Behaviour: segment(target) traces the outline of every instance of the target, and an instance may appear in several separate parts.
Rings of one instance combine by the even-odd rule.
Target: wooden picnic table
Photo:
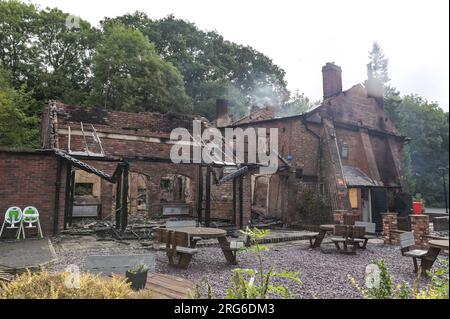
[[[312,248],[316,248],[320,247],[323,240],[327,232],[333,232],[334,230],[335,225],[333,224],[324,224],[319,226],[319,233],[313,244]]]
[[[227,233],[225,230],[217,228],[199,227],[183,227],[176,230],[180,232],[188,233],[190,238],[199,237],[206,239],[217,239],[225,257],[228,263],[233,264],[233,265],[237,264],[236,260],[236,256],[230,248],[230,243],[226,237]],[[191,240],[191,248],[195,248],[197,240]]]
[[[434,263],[441,251],[442,250],[449,250],[449,241],[448,239],[446,240],[431,240],[428,242],[429,248],[427,253],[422,259],[421,263],[421,267],[422,273],[425,273],[431,269]]]

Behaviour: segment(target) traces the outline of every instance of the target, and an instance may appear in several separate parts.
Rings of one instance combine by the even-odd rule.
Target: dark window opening
[[[163,189],[169,189],[170,187],[170,180],[168,179],[161,179],[160,184],[160,188]]]
[[[93,194],[93,188],[94,184],[92,183],[76,183],[75,185],[75,189],[74,194],[77,196],[92,196]]]

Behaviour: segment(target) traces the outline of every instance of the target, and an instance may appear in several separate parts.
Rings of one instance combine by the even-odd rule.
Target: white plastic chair
[[[2,235],[6,224],[11,225],[6,227],[8,229],[19,229],[15,238],[20,239],[20,233],[23,232],[23,226],[22,221],[23,215],[22,210],[18,207],[11,207],[6,211],[5,215],[1,230],[0,231],[0,239]],[[20,224],[17,227],[16,224]]]
[[[23,238],[25,238],[25,232],[23,226],[24,223],[28,223],[28,226],[24,227],[26,228],[35,228],[37,227],[32,224],[37,224],[38,229],[40,237],[43,238],[40,222],[39,218],[39,214],[38,210],[34,207],[32,206],[28,206],[23,210],[22,215],[23,216],[21,222],[22,229],[23,233]]]

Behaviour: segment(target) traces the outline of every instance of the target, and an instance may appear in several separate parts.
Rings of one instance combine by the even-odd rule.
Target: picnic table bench
[[[438,256],[442,250],[448,250],[449,248],[449,240],[448,238],[445,240],[431,240],[428,242],[429,248],[426,255],[422,258],[421,266],[423,274],[430,270]]]
[[[365,228],[365,233],[362,237],[364,240],[363,244],[359,247],[362,249],[366,249],[367,244],[369,240],[369,239],[373,239],[377,238],[376,231],[376,224],[374,223],[358,221],[355,221],[355,226],[360,226]]]
[[[356,249],[361,248],[360,244],[364,244],[365,240],[364,238],[365,232],[365,228],[361,226],[345,225],[335,225],[334,230],[334,236],[330,239],[335,245],[336,249],[341,253],[356,254]],[[344,245],[342,250],[340,244]],[[351,250],[349,249],[351,246]]]
[[[156,234],[156,238],[158,241],[166,244],[166,253],[168,257],[170,265],[177,267],[183,268],[187,268],[194,254],[197,253],[197,249],[191,247],[189,234],[182,232],[160,228],[158,228]]]
[[[157,240],[166,244],[166,253],[169,259],[170,264],[176,267],[187,268],[193,256],[199,250],[195,249],[197,241],[191,239],[196,238],[203,238],[207,239],[216,238],[228,263],[232,264],[236,264],[236,253],[239,247],[232,247],[226,237],[226,231],[218,228],[196,227],[183,227],[175,230],[165,229],[161,228],[157,229]]]
[[[334,230],[335,225],[333,224],[325,224],[319,226],[319,232],[315,239],[314,243],[312,246],[312,248],[316,248],[320,247],[323,240],[328,232],[333,232]]]
[[[415,273],[419,272],[418,259],[421,261],[420,266],[420,273],[425,274],[431,269],[434,263],[441,252],[441,250],[449,250],[449,239],[435,239],[428,242],[429,247],[428,250],[418,249],[414,249],[415,245],[415,241],[414,236],[412,232],[405,232],[400,235],[400,242],[401,252],[403,256],[410,257],[413,259],[414,269]]]

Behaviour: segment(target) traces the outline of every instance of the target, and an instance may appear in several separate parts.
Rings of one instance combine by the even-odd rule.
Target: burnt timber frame
[[[64,229],[65,229],[72,224],[73,212],[73,204],[75,184],[75,172],[72,168],[75,167],[96,175],[109,182],[117,184],[116,205],[116,227],[121,229],[122,231],[126,229],[128,221],[128,204],[127,200],[128,194],[128,184],[129,164],[124,161],[119,162],[113,174],[109,175],[99,170],[92,166],[87,164],[59,149],[55,149],[54,151],[57,156],[57,175],[55,201],[54,235],[56,234],[58,227],[60,184],[61,177],[62,163],[66,162],[66,179],[65,183],[66,187],[65,192],[64,217]],[[99,160],[96,158],[91,158],[87,158],[93,160]]]
[[[116,183],[115,214],[116,228],[125,231],[128,224],[128,196],[129,186],[128,184],[130,163],[137,161],[142,161],[158,163],[173,163],[169,158],[138,156],[134,157],[122,158],[108,157],[110,158],[89,156],[82,155],[74,157],[59,149],[54,149],[54,151],[61,161],[67,163],[65,199],[64,226],[71,225],[72,221],[74,191],[75,185],[75,172],[72,167],[75,167],[96,175],[112,183]],[[225,165],[217,164],[208,164],[210,165],[192,163],[199,166],[199,181],[197,215],[199,223],[204,218],[205,225],[209,226],[211,222],[211,187],[213,171],[213,167],[222,167]],[[243,192],[244,176],[249,172],[251,168],[260,166],[256,164],[248,164],[242,166],[238,171],[227,176],[224,179],[233,181],[233,208],[232,225],[242,228],[243,224]],[[108,162],[118,162],[117,166],[113,174],[109,175],[96,168],[81,161],[81,159]],[[206,186],[203,182],[203,167],[206,167]],[[219,185],[226,180],[218,180],[214,177],[214,182]],[[203,200],[205,200],[205,211],[203,215]],[[203,198],[203,188],[205,191],[205,198]]]

